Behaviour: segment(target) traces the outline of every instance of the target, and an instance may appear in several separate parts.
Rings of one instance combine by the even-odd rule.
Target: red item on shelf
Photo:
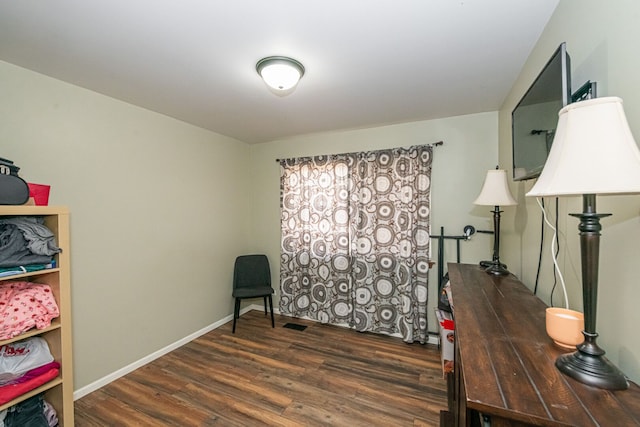
[[[4,404],[48,382],[57,377],[59,373],[59,369],[53,368],[41,375],[21,383],[8,385],[0,387],[0,404]]]
[[[33,198],[36,205],[39,206],[47,206],[49,198],[50,190],[50,186],[42,184],[28,183],[29,192],[29,196]]]

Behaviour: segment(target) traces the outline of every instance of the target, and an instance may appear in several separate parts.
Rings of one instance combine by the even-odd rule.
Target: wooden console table
[[[547,306],[513,275],[498,277],[487,274],[476,265],[449,263],[448,268],[454,308],[456,348],[454,376],[450,382],[449,414],[443,413],[442,423],[458,426],[488,425],[494,426],[640,426],[640,388],[632,382],[628,390],[611,392],[584,385],[560,373],[553,362],[564,351],[552,343],[545,330],[545,310]]]

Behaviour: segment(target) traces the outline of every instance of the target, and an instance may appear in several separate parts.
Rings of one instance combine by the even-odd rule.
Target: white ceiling
[[[0,59],[252,144],[296,135],[333,130],[361,128],[498,110],[559,0],[93,0],[0,0]],[[270,55],[290,56],[304,63],[306,73],[293,94],[280,98],[269,91],[254,70],[257,60]]]

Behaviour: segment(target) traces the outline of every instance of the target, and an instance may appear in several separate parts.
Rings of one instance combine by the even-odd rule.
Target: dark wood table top
[[[535,425],[610,426],[640,426],[640,388],[634,383],[625,391],[607,391],[584,385],[562,374],[555,366],[555,359],[566,350],[557,347],[547,335],[545,325],[545,310],[547,306],[513,275],[498,277],[485,273],[477,265],[449,263],[448,267],[454,309],[456,336],[466,391],[467,407],[480,412]]]

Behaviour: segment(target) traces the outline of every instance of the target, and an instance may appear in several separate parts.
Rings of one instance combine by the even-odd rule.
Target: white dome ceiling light
[[[298,82],[305,72],[304,66],[298,61],[289,57],[279,56],[272,56],[261,59],[256,65],[256,69],[258,73],[273,92],[281,97],[289,94],[294,91]]]

